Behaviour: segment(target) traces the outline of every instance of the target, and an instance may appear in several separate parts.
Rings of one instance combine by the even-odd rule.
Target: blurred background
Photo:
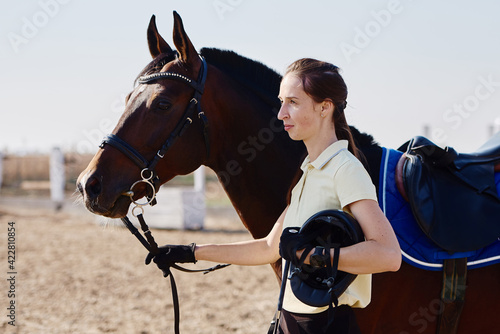
[[[21,186],[23,181],[47,181],[49,154],[56,146],[65,155],[68,190],[73,190],[74,179],[86,164],[104,135],[112,130],[124,108],[124,98],[132,88],[134,78],[150,60],[146,39],[146,30],[151,14],[157,15],[157,25],[167,42],[171,42],[174,9],[182,16],[187,33],[196,47],[215,47],[232,50],[247,57],[258,60],[282,74],[289,63],[301,57],[312,57],[332,62],[340,67],[349,87],[347,115],[349,123],[370,134],[383,146],[396,148],[414,135],[425,135],[438,144],[454,146],[458,151],[472,152],[500,128],[500,22],[496,16],[500,11],[500,3],[495,1],[458,1],[448,2],[397,0],[371,1],[265,1],[223,0],[191,1],[129,1],[27,0],[6,4],[0,14],[0,114],[0,150],[4,161],[2,187]],[[47,187],[42,183],[32,183],[30,187]]]

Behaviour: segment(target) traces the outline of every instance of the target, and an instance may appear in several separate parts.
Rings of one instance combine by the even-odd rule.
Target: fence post
[[[185,190],[182,192],[183,202],[183,223],[184,229],[195,230],[203,229],[206,212],[205,195],[205,166],[200,166],[194,173],[194,188],[191,190]]]
[[[50,187],[51,199],[55,205],[55,209],[59,210],[62,208],[64,200],[65,180],[65,174],[64,155],[59,147],[54,147],[51,152],[50,161]]]
[[[205,192],[205,171],[204,166],[200,166],[194,173],[194,190],[197,192]]]

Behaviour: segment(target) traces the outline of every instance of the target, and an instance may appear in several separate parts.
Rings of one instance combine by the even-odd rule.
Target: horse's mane
[[[279,90],[279,86],[282,78],[280,74],[259,62],[242,56],[232,51],[212,48],[202,48],[199,53],[205,57],[208,63],[216,67],[228,75],[232,78],[257,94],[268,103],[275,107],[279,108],[279,101],[277,97]]]
[[[376,141],[372,135],[363,132],[363,133],[353,126],[349,126],[354,139],[356,146],[360,149],[366,149],[372,147],[376,147],[380,146],[378,142]]]

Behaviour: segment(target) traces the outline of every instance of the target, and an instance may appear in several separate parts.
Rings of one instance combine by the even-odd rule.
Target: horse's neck
[[[286,205],[286,195],[303,156],[304,148],[301,143],[293,142],[282,128],[282,125],[270,107],[255,99],[248,99],[248,91],[231,96],[226,95],[223,100],[214,100],[211,113],[212,140],[216,142],[212,155],[212,159],[206,164],[216,172],[232,203],[245,225],[256,238],[263,237],[268,233]],[[230,88],[222,87],[219,81],[218,90]]]
[[[376,145],[364,147],[358,147],[364,156],[366,162],[365,166],[371,178],[373,183],[377,189],[377,194],[378,192],[380,176],[380,171],[382,159],[383,148]]]

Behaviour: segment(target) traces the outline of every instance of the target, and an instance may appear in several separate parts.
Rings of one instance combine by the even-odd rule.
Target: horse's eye
[[[157,105],[159,109],[164,110],[168,110],[170,108],[171,104],[169,102],[165,101],[159,101]]]

